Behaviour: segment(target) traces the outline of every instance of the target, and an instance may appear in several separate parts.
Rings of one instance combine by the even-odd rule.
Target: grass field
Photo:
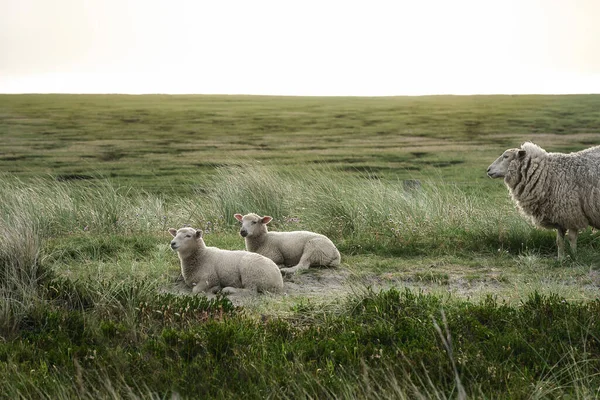
[[[0,160],[0,168],[21,177],[35,177],[45,174],[64,180],[99,176],[114,178],[117,183],[157,193],[188,191],[213,173],[216,167],[245,165],[252,161],[296,169],[298,165],[326,167],[338,171],[365,172],[383,179],[430,176],[478,185],[486,179],[484,169],[504,148],[516,146],[526,139],[536,140],[547,148],[566,151],[596,144],[600,114],[600,99],[596,96],[517,96],[353,98],[253,97],[223,96],[74,96],[15,95],[0,97],[1,131],[5,141]]]
[[[516,212],[502,181],[486,178],[486,167],[504,150],[530,139],[550,151],[573,151],[600,144],[600,95],[562,96],[452,96],[369,98],[327,98],[228,96],[0,95],[0,314],[0,380],[5,383],[0,398],[407,398],[600,398],[600,234],[589,229],[581,233],[577,256],[556,261],[555,232],[537,229]],[[252,212],[274,216],[273,230],[310,229],[328,235],[342,252],[342,266],[334,269],[312,269],[285,280],[285,294],[208,299],[191,296],[178,280],[179,266],[166,229],[188,224],[204,230],[207,245],[240,250],[244,245],[232,214]]]

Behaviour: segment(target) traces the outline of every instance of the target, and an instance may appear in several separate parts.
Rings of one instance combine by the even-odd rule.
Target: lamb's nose
[[[170,244],[170,245],[172,248],[176,246],[175,240],[174,242],[173,240]]]
[[[247,231],[245,229],[241,229],[243,230],[240,230],[240,234],[242,237],[246,237],[247,235]]]

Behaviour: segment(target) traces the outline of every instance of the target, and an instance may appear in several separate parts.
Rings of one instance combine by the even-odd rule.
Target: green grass
[[[0,398],[350,398],[597,398],[600,394],[600,306],[598,301],[600,236],[590,229],[581,233],[577,255],[557,262],[554,231],[536,229],[516,211],[502,183],[485,177],[486,167],[505,149],[531,139],[551,151],[572,151],[600,143],[600,96],[505,96],[386,98],[309,98],[230,96],[134,96],[0,95],[0,172],[0,380],[4,383]],[[188,224],[204,230],[207,245],[240,250],[244,245],[232,214],[252,212],[273,216],[272,230],[316,230],[330,237],[342,252],[342,266],[335,269],[311,269],[286,281],[286,295],[251,298],[244,301],[190,296],[178,280],[179,260],[169,248],[168,228]]]
[[[492,395],[504,398],[559,397],[573,395],[594,396],[599,383],[598,328],[599,302],[570,303],[556,296],[533,295],[518,306],[508,306],[489,297],[481,302],[449,301],[440,297],[393,290],[379,293],[366,292],[339,304],[333,313],[305,306],[296,308],[293,318],[256,319],[231,306],[226,300],[207,302],[196,297],[154,296],[130,282],[127,291],[112,291],[109,304],[89,300],[87,312],[72,311],[64,306],[54,310],[32,310],[21,324],[22,333],[19,338],[0,345],[1,373],[5,379],[5,398],[46,396],[77,397],[107,396],[128,397],[128,393],[176,393],[191,397],[362,398],[398,396],[455,397],[461,389],[470,397]],[[73,288],[53,283],[53,297],[58,300],[62,290],[71,292]]]
[[[540,138],[543,146],[559,150],[570,150],[600,143],[596,135],[600,119],[600,96],[445,96],[370,98],[334,98],[231,96],[0,95],[0,135],[4,140],[0,163],[0,169],[24,177],[48,176],[58,179],[90,183],[99,175],[113,178],[117,183],[162,194],[192,189],[211,176],[217,166],[243,166],[252,161],[295,168],[299,165],[323,165],[339,171],[367,173],[383,179],[401,179],[440,173],[449,179],[467,184],[485,181],[485,169],[503,149],[519,145],[524,139]]]

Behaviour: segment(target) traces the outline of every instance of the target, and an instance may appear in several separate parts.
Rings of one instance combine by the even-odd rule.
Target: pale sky
[[[600,0],[397,0],[393,1],[311,0],[165,0],[0,0],[0,93],[164,93],[385,96],[390,95],[528,93],[600,93]]]

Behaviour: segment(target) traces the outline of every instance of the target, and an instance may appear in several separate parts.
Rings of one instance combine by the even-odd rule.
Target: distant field
[[[600,144],[600,95],[562,96],[450,96],[367,98],[325,98],[234,96],[0,95],[0,399],[30,398],[77,399],[161,398],[278,399],[497,398],[502,399],[599,398],[600,378],[600,233],[589,228],[579,235],[578,252],[558,262],[554,231],[537,229],[517,212],[502,181],[487,178],[486,167],[506,149],[530,139],[550,151],[573,151]],[[314,268],[284,279],[284,294],[208,299],[192,296],[178,279],[180,267],[166,228],[188,225],[203,229],[207,245],[230,249],[244,249],[233,213],[255,212],[273,216],[272,230],[314,230],[329,236],[343,255],[338,268]]]
[[[600,143],[600,95],[556,96],[452,96],[365,98],[325,98],[240,96],[173,96],[159,95],[137,96],[109,95],[0,95],[0,170],[24,178],[44,176],[60,180],[71,180],[107,177],[118,183],[157,193],[182,192],[200,184],[220,166],[247,165],[256,162],[286,168],[301,168],[308,165],[346,173],[364,173],[387,180],[418,178],[433,176],[459,183],[501,186],[487,181],[484,169],[505,149],[531,139],[551,151],[576,150]]]

